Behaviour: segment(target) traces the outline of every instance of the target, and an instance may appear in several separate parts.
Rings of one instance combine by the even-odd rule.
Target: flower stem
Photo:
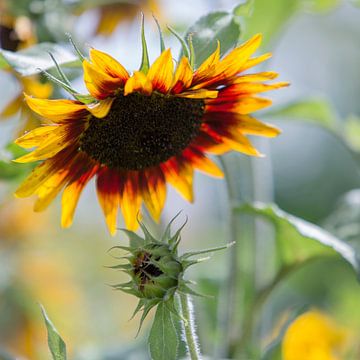
[[[195,330],[194,318],[192,308],[192,303],[189,295],[185,294],[179,294],[182,314],[182,316],[184,319],[183,323],[185,336],[188,350],[189,354],[191,360],[200,360],[201,358],[198,341],[197,336]]]

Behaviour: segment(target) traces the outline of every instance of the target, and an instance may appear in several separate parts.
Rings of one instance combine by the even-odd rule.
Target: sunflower
[[[137,226],[137,216],[143,202],[155,220],[159,220],[166,196],[166,184],[169,183],[179,191],[187,201],[193,202],[193,175],[195,169],[216,177],[223,177],[222,170],[206,155],[219,154],[234,150],[253,156],[260,155],[245,135],[273,137],[281,132],[275,127],[261,122],[248,114],[270,105],[270,100],[257,97],[258,93],[287,86],[285,82],[266,84],[262,83],[277,77],[276,72],[243,73],[248,69],[269,58],[270,54],[255,57],[251,57],[261,43],[261,35],[256,35],[221,59],[219,43],[214,52],[194,71],[190,59],[184,55],[175,68],[171,50],[166,48],[151,66],[144,62],[139,71],[134,71],[132,75],[116,60],[109,55],[96,49],[91,49],[89,59],[83,59],[84,79],[87,89],[95,102],[85,103],[78,100],[46,100],[26,96],[27,103],[32,110],[53,123],[33,130],[16,140],[17,144],[23,147],[36,149],[15,161],[22,163],[43,160],[15,192],[17,197],[26,197],[36,194],[35,211],[43,211],[63,188],[62,203],[62,226],[67,227],[71,225],[79,196],[89,180],[95,177],[98,198],[111,234],[115,234],[117,215],[120,206],[127,227],[134,230]]]

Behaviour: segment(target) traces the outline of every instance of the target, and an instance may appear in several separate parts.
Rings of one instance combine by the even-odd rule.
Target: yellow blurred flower
[[[349,335],[347,330],[337,324],[329,317],[323,313],[317,310],[311,310],[301,315],[289,326],[284,337],[282,345],[282,355],[284,360],[338,360],[343,359],[342,355],[347,342]]]

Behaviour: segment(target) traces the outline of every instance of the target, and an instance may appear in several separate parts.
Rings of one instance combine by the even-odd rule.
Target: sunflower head
[[[39,196],[34,209],[40,211],[46,208],[60,191],[64,189],[62,201],[62,224],[65,228],[71,225],[75,209],[82,190],[91,179],[95,176],[98,197],[109,229],[112,234],[116,232],[117,214],[120,207],[128,229],[137,228],[136,216],[144,203],[155,220],[159,220],[165,202],[167,182],[175,187],[186,200],[193,201],[193,184],[194,169],[216,177],[222,177],[222,170],[208,156],[222,154],[232,149],[253,156],[261,155],[248,139],[248,135],[273,137],[279,134],[279,129],[256,119],[252,113],[271,104],[271,100],[258,97],[258,93],[280,88],[289,84],[282,82],[265,84],[277,76],[275,72],[247,73],[248,69],[269,58],[269,54],[251,57],[261,43],[261,36],[257,35],[221,58],[219,44],[214,52],[198,68],[194,69],[194,55],[183,41],[185,56],[181,57],[175,67],[172,52],[162,43],[163,52],[150,66],[144,32],[142,28],[143,55],[140,69],[129,73],[116,59],[101,51],[91,48],[89,58],[82,57],[85,84],[90,94],[80,94],[73,88],[59,68],[63,80],[57,80],[76,100],[48,100],[26,96],[27,104],[32,110],[46,119],[48,125],[40,127],[17,139],[16,143],[25,148],[36,148],[31,152],[15,161],[20,162],[43,161],[16,191],[16,196],[25,197],[35,194]]]
[[[126,251],[129,255],[120,257],[126,262],[110,267],[124,272],[130,277],[130,281],[121,284],[113,285],[114,288],[135,296],[140,300],[134,314],[143,309],[143,316],[141,322],[144,320],[150,309],[162,302],[166,303],[169,308],[176,312],[176,308],[174,305],[174,297],[177,292],[198,295],[195,291],[188,286],[191,282],[184,279],[184,273],[191,266],[208,259],[208,257],[195,259],[192,257],[224,249],[232,245],[232,244],[217,248],[186,253],[181,255],[178,254],[178,248],[181,238],[181,231],[185,224],[178,229],[173,235],[171,231],[171,226],[176,216],[169,224],[160,239],[156,239],[148,230],[143,223],[139,222],[144,234],[144,238],[131,231],[124,230],[129,239],[129,246],[115,246],[110,250],[117,250]]]

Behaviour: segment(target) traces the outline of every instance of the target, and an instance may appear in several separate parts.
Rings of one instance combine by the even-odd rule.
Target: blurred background
[[[262,140],[257,143],[267,157],[251,161],[259,191],[254,192],[254,200],[272,201],[285,211],[322,226],[360,250],[360,9],[355,2],[336,0],[255,0],[252,16],[239,19],[243,40],[258,32],[264,33],[263,52],[271,51],[274,57],[262,67],[279,72],[282,80],[291,82],[291,87],[272,95],[274,106],[261,114],[260,118],[276,124],[284,131],[281,136],[269,142]],[[124,282],[125,276],[104,267],[116,262],[106,251],[111,247],[128,241],[120,231],[113,239],[108,235],[93,186],[88,186],[82,195],[73,226],[69,229],[60,229],[60,199],[44,213],[33,213],[31,201],[14,199],[12,193],[29,169],[25,164],[13,171],[8,165],[14,149],[9,145],[16,135],[35,126],[39,120],[32,115],[23,103],[21,93],[25,90],[36,96],[65,96],[58,88],[35,77],[22,79],[12,71],[1,71],[0,76],[0,298],[0,359],[7,359],[6,352],[20,359],[42,360],[48,358],[45,329],[38,304],[43,304],[67,344],[72,360],[148,359],[145,345],[146,325],[141,336],[135,339],[139,319],[128,321],[136,304],[136,298],[112,290],[108,284]],[[154,13],[162,24],[171,24],[179,33],[183,33],[202,16],[215,11],[232,12],[240,0],[146,0],[134,2],[62,0],[0,0],[1,48],[11,51],[24,49],[40,42],[66,42],[66,33],[70,32],[78,44],[85,44],[109,52],[131,70],[139,66],[141,53],[140,40],[140,8],[146,15],[146,33],[151,59],[158,55],[158,34],[150,13]],[[319,308],[355,336],[360,332],[360,288],[355,275],[347,263],[336,256],[312,262],[281,282],[265,304],[264,313],[268,314],[259,326],[263,347],[269,342],[290,310],[304,306]],[[195,204],[189,205],[173,189],[169,188],[167,204],[161,222],[161,228],[180,210],[190,218],[183,232],[182,248],[188,250],[220,245],[227,240],[227,194],[224,182],[198,173],[195,178]],[[204,293],[217,296],[221,291],[219,287],[225,276],[226,254],[216,254],[210,262],[198,266],[191,275]],[[217,299],[197,299],[199,337],[204,349],[211,349],[214,336]],[[71,75],[77,88],[84,89],[80,72],[74,69]],[[355,359],[360,357],[359,342],[355,340],[350,346]],[[179,44],[166,33],[166,43],[179,53]],[[155,226],[148,220],[156,233]]]

